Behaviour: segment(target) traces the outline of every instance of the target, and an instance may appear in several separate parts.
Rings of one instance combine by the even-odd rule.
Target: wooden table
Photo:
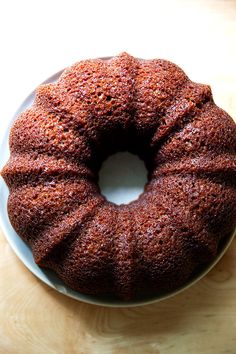
[[[82,303],[66,297],[49,288],[31,274],[17,258],[0,231],[0,354],[115,354],[211,354],[236,353],[236,239],[216,267],[203,279],[186,291],[166,301],[146,306],[127,309],[118,309],[99,307]],[[179,1],[171,2],[167,5],[160,5],[160,11],[156,9],[156,33],[145,34],[150,43],[149,47],[143,40],[146,56],[160,56],[175,61],[182,66],[193,80],[211,84],[216,102],[236,118],[236,1],[207,1]],[[138,56],[143,55],[140,44],[135,51],[131,39],[129,48],[124,35],[125,49]],[[133,22],[136,26],[137,15],[141,18],[142,12],[138,6]],[[155,17],[150,10],[151,20]],[[115,45],[111,40],[111,49]],[[149,6],[147,0],[143,4]]]

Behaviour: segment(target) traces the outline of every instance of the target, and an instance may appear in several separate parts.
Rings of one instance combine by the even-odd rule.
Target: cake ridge
[[[67,183],[62,183],[32,186],[25,186],[14,191],[10,194],[8,202],[8,210],[10,213],[10,220],[14,227],[22,238],[29,242],[30,242],[31,238],[38,236],[39,230],[45,228],[47,224],[57,220],[66,213],[81,204],[86,203],[90,197],[91,194],[94,194],[98,197],[104,199],[98,192],[97,188],[93,185],[89,186],[85,181],[76,182],[67,181]],[[32,196],[30,198],[26,199],[29,194]],[[17,213],[18,208],[21,212]]]
[[[94,283],[98,283],[99,287],[97,287],[96,294],[101,292],[106,293],[108,285],[110,292],[113,288],[113,284],[111,271],[112,261],[112,251],[113,239],[107,236],[107,227],[109,234],[111,225],[103,220],[116,210],[114,210],[114,206],[110,203],[110,209],[108,205],[98,206],[97,212],[94,213],[87,227],[83,227],[79,236],[72,238],[71,245],[63,247],[59,253],[55,254],[54,263],[51,267],[59,274],[62,279],[66,277],[68,283],[75,282],[77,284],[75,288],[77,291],[84,292],[84,286],[88,294],[93,289],[92,294],[94,291]],[[71,253],[72,245],[74,250],[73,254],[74,260],[70,257]],[[67,272],[68,268],[70,269],[70,273]],[[94,241],[94,235],[96,235],[96,239]],[[95,234],[96,230],[100,233]],[[99,221],[100,216],[103,218]],[[103,210],[105,214],[101,214]],[[95,257],[98,253],[99,257]],[[84,272],[86,273],[86,277],[84,276]]]
[[[166,112],[161,120],[164,120],[163,125],[161,123],[152,139],[152,144],[153,146],[157,145],[157,148],[164,144],[167,138],[168,140],[171,134],[173,135],[180,130],[184,128],[184,125],[194,120],[198,112],[198,109],[202,109],[204,105],[212,100],[212,95],[207,85],[202,85],[194,83],[191,83],[191,86],[196,85],[196,88],[203,89],[195,97],[191,99],[181,98],[177,101],[175,101],[172,105],[168,107]],[[165,123],[172,118],[174,120],[170,121],[171,125]],[[190,83],[189,79],[186,86],[188,87]],[[183,94],[186,88],[184,86],[182,94]]]
[[[135,288],[136,276],[137,270],[139,265],[137,264],[135,255],[136,251],[136,242],[133,230],[135,228],[132,224],[132,217],[131,210],[125,205],[120,205],[118,209],[117,222],[117,226],[116,231],[114,237],[114,251],[113,255],[115,272],[114,276],[115,280],[115,289],[124,299],[129,300],[133,297],[136,290]]]
[[[72,246],[72,244],[78,236],[76,233],[72,239],[71,235],[83,227],[87,226],[89,222],[93,219],[97,210],[104,204],[104,200],[96,200],[90,200],[79,205],[73,209],[61,218],[61,224],[55,223],[51,225],[49,230],[45,229],[44,232],[46,238],[50,239],[54,231],[58,237],[59,236],[58,242],[49,244],[46,248],[44,243],[43,245],[37,238],[32,246],[32,248],[36,263],[43,267],[47,267],[51,260],[48,261],[49,256],[53,254],[52,253],[57,251],[57,247],[62,247],[62,244],[68,241]],[[81,219],[77,220],[79,212],[83,213],[80,216]],[[69,219],[76,219],[72,220],[72,224],[68,224]],[[61,231],[62,225],[65,225],[65,228]],[[90,206],[92,209],[90,210]]]
[[[44,184],[49,183],[50,179],[54,177],[58,181],[66,180],[67,178],[72,180],[76,178],[87,179],[91,181],[96,181],[98,177],[93,174],[85,165],[80,164],[80,165],[70,162],[70,163],[64,159],[57,159],[53,156],[45,153],[33,156],[32,153],[18,154],[14,152],[2,171],[4,173],[5,179],[9,189],[12,190],[22,187],[27,184],[31,185],[35,185],[35,183]]]
[[[19,117],[14,124],[10,137],[10,150],[13,154],[15,151],[23,153],[32,152],[32,153],[52,155],[56,158],[65,158],[73,163],[73,162],[80,161],[85,162],[83,155],[86,155],[86,161],[90,156],[90,150],[87,145],[87,143],[82,135],[78,135],[72,138],[72,131],[62,126],[59,120],[59,116],[55,114],[51,114],[48,116],[46,111],[37,106],[38,107],[32,107],[21,113]]]
[[[167,162],[160,166],[160,164],[155,172],[154,170],[153,176],[157,176],[169,174],[180,173],[210,173],[217,174],[222,172],[225,173],[236,173],[236,162],[233,154],[231,153],[214,154],[213,152],[208,152],[207,154],[201,155],[194,157],[185,157],[181,159],[177,158],[175,161],[173,158],[172,162]]]

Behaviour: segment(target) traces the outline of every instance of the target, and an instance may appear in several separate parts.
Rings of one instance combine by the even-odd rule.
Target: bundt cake
[[[236,224],[236,125],[228,114],[216,106],[209,86],[193,83],[179,67],[166,60],[140,60],[125,53],[110,59],[81,60],[64,71],[57,82],[38,86],[33,106],[22,113],[15,122],[10,133],[10,159],[1,172],[10,190],[8,205],[9,218],[18,235],[30,245],[36,263],[41,267],[52,269],[69,287],[86,294],[103,295],[108,294],[126,300],[141,296],[155,295],[174,290],[186,283],[199,269],[215,259],[220,243],[232,234]],[[101,194],[98,184],[98,172],[102,163],[109,155],[119,151],[128,151],[138,155],[146,164],[149,175],[144,191],[137,200],[125,205],[117,205],[110,202]]]

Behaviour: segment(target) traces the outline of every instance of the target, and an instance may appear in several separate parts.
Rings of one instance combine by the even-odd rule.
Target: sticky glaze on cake
[[[107,60],[96,59],[79,62],[64,71],[57,82],[39,86],[33,106],[21,114],[12,127],[10,137],[10,159],[3,169],[2,174],[10,190],[8,205],[9,218],[18,235],[30,245],[36,262],[39,266],[52,269],[70,287],[82,293],[99,295],[110,294],[128,300],[141,295],[153,295],[173,290],[185,284],[200,267],[215,259],[220,241],[230,236],[235,228],[236,213],[236,125],[226,112],[216,106],[209,86],[193,83],[177,65],[164,60],[138,60],[125,53]],[[144,160],[149,172],[149,179],[144,192],[138,199],[126,205],[119,206],[107,201],[101,194],[98,185],[98,171],[105,158],[114,152],[126,150],[135,153]]]

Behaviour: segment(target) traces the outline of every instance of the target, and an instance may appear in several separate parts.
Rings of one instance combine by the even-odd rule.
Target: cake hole
[[[112,202],[118,205],[127,204],[132,201],[137,199],[139,195],[143,193],[145,185],[147,181],[147,170],[143,161],[137,156],[128,152],[119,152],[109,157],[104,162],[100,170],[99,175],[99,184],[102,194],[106,197],[108,201]]]

